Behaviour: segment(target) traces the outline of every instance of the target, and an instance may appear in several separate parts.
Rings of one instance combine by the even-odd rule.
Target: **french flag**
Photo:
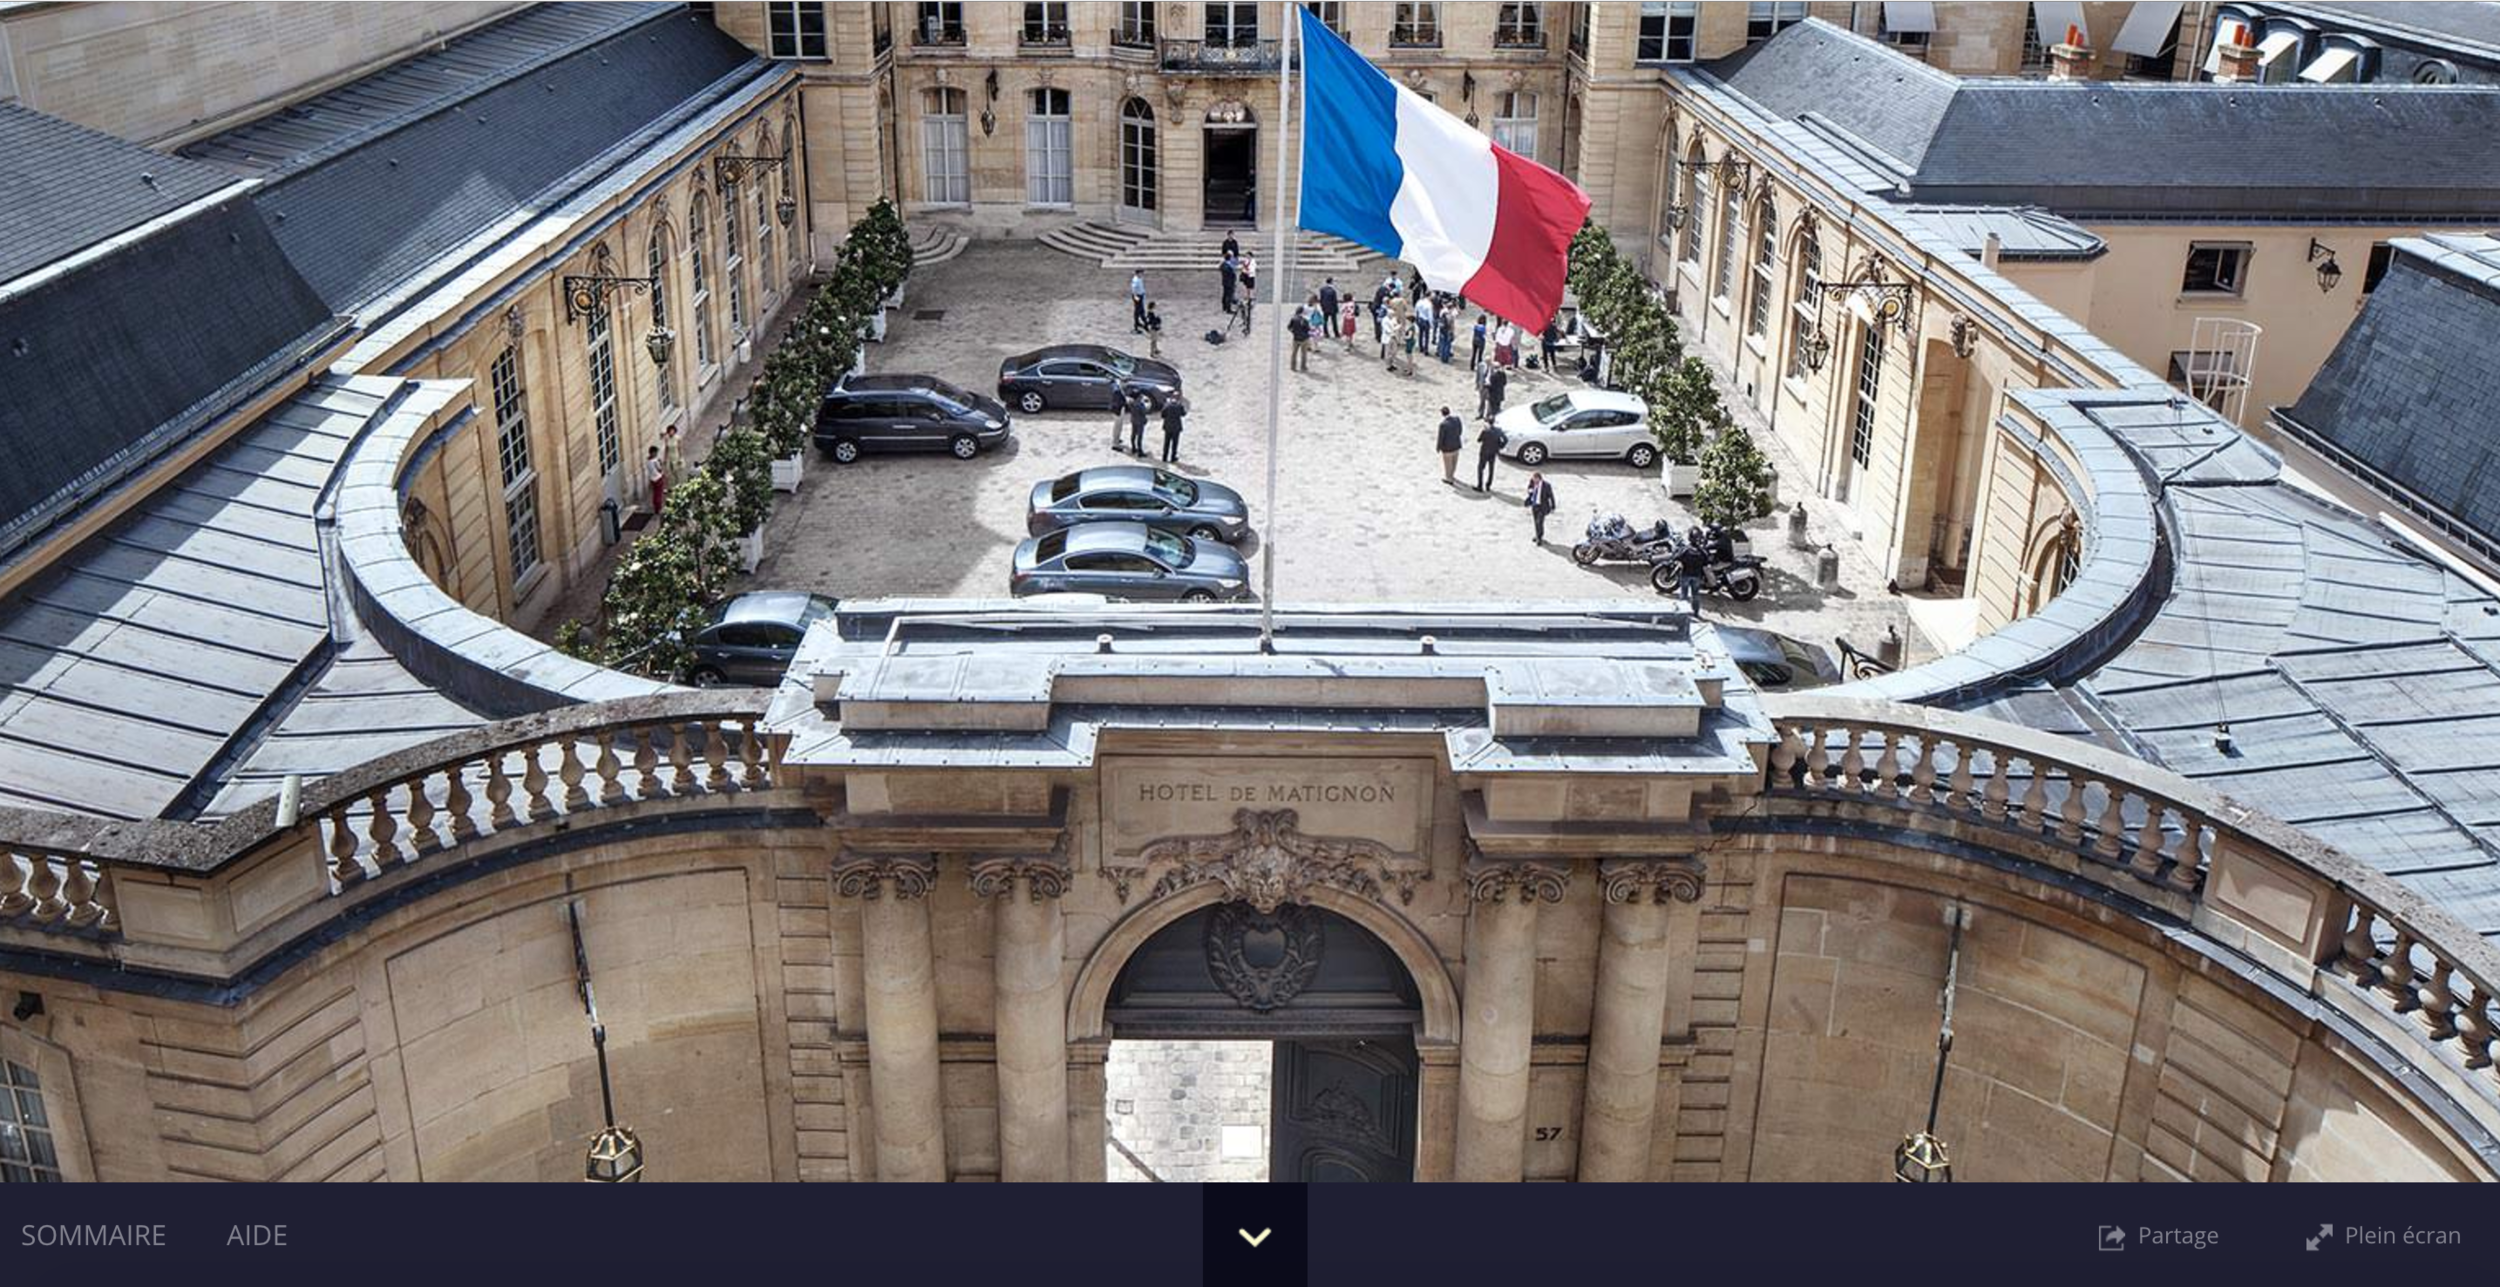
[[[1539,328],[1558,311],[1564,290],[1569,243],[1587,217],[1592,201],[1577,185],[1554,171],[1503,148],[1376,69],[1329,30],[1307,6],[1296,6],[1304,48],[1302,92],[1303,135],[1299,223],[1302,228],[1338,236],[1413,264],[1433,289],[1455,291],[1489,311],[1526,327]]]

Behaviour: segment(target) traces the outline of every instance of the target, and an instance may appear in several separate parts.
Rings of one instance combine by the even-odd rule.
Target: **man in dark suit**
[[[1164,402],[1162,409],[1163,449],[1162,460],[1166,463],[1178,463],[1178,443],[1185,427],[1184,419],[1187,408],[1185,400],[1180,394],[1176,393]]]
[[[1317,295],[1322,314],[1328,326],[1332,328],[1336,325],[1342,296],[1334,281],[1333,276],[1329,276],[1324,281]]]
[[[1496,365],[1487,377],[1485,389],[1486,410],[1485,417],[1488,421],[1498,418],[1502,410],[1508,378],[1505,369]]]
[[[1454,487],[1458,486],[1455,475],[1459,454],[1464,442],[1464,423],[1448,406],[1444,406],[1437,433],[1437,449],[1442,456],[1445,483]]]
[[[1489,492],[1495,473],[1497,456],[1508,438],[1503,430],[1488,422],[1476,437],[1478,452],[1475,487],[1480,494]]]
[[[1143,456],[1143,435],[1148,418],[1154,408],[1153,400],[1149,393],[1141,389],[1132,395],[1129,404],[1131,428],[1128,449],[1132,455]]]
[[[1539,471],[1532,473],[1528,481],[1525,502],[1531,514],[1534,527],[1533,541],[1540,546],[1545,544],[1544,530],[1547,517],[1556,509],[1556,502],[1552,486]]]

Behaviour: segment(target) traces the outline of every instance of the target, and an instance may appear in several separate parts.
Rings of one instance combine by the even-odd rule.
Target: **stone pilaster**
[[[1065,992],[1062,982],[1064,931],[1059,899],[1069,883],[1069,865],[1058,854],[993,858],[972,863],[969,878],[974,895],[994,900],[995,1033],[1002,1181],[1052,1182],[1070,1180],[1069,1079]]]
[[[936,861],[930,856],[864,855],[844,850],[832,870],[836,894],[861,900],[865,1016],[878,1177],[882,1181],[943,1181],[947,1178],[941,1095],[934,960],[928,896],[935,877]]]
[[[1601,865],[1602,921],[1577,1177],[1584,1182],[1634,1182],[1648,1180],[1658,1087],[1660,1047],[1668,993],[1670,910],[1676,903],[1695,903],[1703,891],[1703,867],[1697,859],[1614,860]]]
[[[1523,1176],[1534,1020],[1536,923],[1538,903],[1559,903],[1569,872],[1559,864],[1471,858],[1466,869],[1471,907],[1466,933],[1466,969],[1459,1074],[1459,1115],[1454,1177],[1461,1181],[1519,1181]]]

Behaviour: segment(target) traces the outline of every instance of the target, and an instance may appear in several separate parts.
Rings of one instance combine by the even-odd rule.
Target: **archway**
[[[1258,173],[1258,124],[1256,116],[1241,100],[1225,100],[1210,107],[1205,115],[1202,134],[1204,225],[1210,227],[1255,227]]]

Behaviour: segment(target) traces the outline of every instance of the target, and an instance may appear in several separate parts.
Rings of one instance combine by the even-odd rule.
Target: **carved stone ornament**
[[[1128,96],[1136,96],[1141,93],[1145,80],[1141,73],[1134,71],[1129,71],[1123,75],[1123,93]]]
[[[1677,857],[1657,859],[1614,860],[1602,863],[1599,869],[1600,886],[1604,901],[1611,904],[1636,903],[1644,900],[1660,904],[1675,901],[1689,903],[1698,901],[1704,891],[1706,869],[1699,858]]]
[[[1471,902],[1559,903],[1569,876],[1569,869],[1561,864],[1472,856],[1464,868]]]
[[[505,310],[503,321],[508,338],[517,343],[526,335],[526,318],[519,304],[513,304]]]
[[[1225,993],[1246,1008],[1261,1013],[1273,1011],[1303,991],[1318,974],[1324,949],[1324,928],[1319,913],[1307,907],[1287,904],[1265,914],[1240,903],[1223,903],[1215,908],[1205,929],[1205,957],[1210,976]]]
[[[913,900],[925,897],[933,884],[936,870],[935,857],[924,855],[861,854],[845,849],[832,868],[835,891],[840,896],[875,900],[890,888],[898,900]]]
[[[1264,914],[1288,903],[1307,904],[1311,890],[1324,885],[1380,901],[1384,883],[1395,886],[1401,903],[1411,902],[1417,881],[1430,878],[1428,871],[1395,869],[1396,852],[1376,842],[1360,838],[1312,837],[1298,831],[1298,811],[1243,809],[1234,812],[1235,829],[1224,834],[1162,838],[1143,847],[1134,866],[1105,868],[1121,901],[1126,902],[1133,884],[1157,865],[1173,865],[1154,885],[1148,897],[1157,899],[1208,881],[1220,884],[1230,899],[1246,902]]]
[[[1049,854],[986,858],[973,862],[969,869],[970,889],[976,897],[987,898],[1012,896],[1019,878],[1028,882],[1030,900],[1037,903],[1062,897],[1068,885],[1072,867],[1066,855],[1067,839],[1063,832]]]
[[[1415,67],[1407,69],[1404,73],[1403,78],[1408,88],[1418,92],[1422,91],[1427,81],[1427,74],[1423,68]]]
[[[1165,82],[1164,92],[1168,105],[1174,109],[1180,108],[1184,101],[1186,90],[1184,85],[1179,80]]]

